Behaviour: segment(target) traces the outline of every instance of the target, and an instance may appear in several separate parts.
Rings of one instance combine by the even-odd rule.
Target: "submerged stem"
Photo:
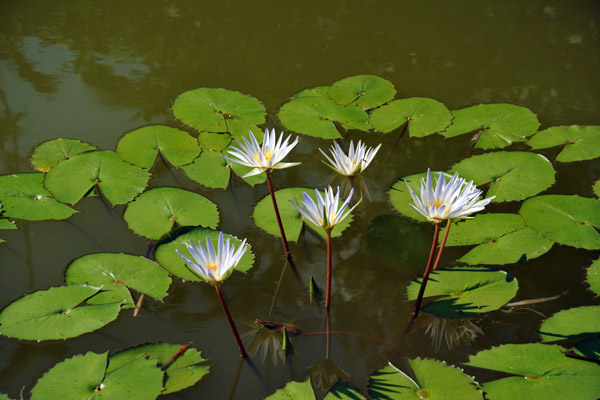
[[[450,230],[451,224],[451,219],[448,219],[443,239],[439,249],[433,269],[436,270],[438,269],[441,259],[442,254],[444,250],[448,236]]]
[[[242,342],[228,308],[225,302],[224,298],[220,289],[220,284],[216,282],[215,287],[218,296],[229,323],[234,336],[241,355],[244,358],[248,358],[248,356]]]
[[[331,285],[332,273],[332,260],[331,239],[331,229],[326,230],[327,236],[327,280],[326,297],[325,308],[327,313],[329,312],[330,306]]]
[[[415,320],[418,315],[423,297],[427,281],[432,268],[432,264],[433,258],[437,244],[440,228],[439,224],[435,224],[434,236],[431,249],[425,272],[423,276],[422,281],[413,312],[409,325]]]
[[[281,236],[286,258],[295,272],[296,268],[292,259],[284,229],[282,223],[279,211],[274,192],[271,178],[271,174],[269,170],[266,171],[267,181],[273,205]]]

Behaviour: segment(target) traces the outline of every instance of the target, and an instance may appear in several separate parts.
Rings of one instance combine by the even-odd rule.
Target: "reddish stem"
[[[436,270],[438,269],[441,259],[442,254],[446,244],[451,225],[451,220],[450,218],[447,222],[445,233],[441,244],[438,253],[433,269]]]
[[[330,306],[331,285],[332,273],[332,261],[331,238],[331,230],[326,230],[327,236],[327,278],[326,299],[325,306],[326,312],[329,312]]]
[[[434,235],[429,257],[418,295],[410,322],[410,325],[417,317],[419,312],[425,289],[428,278],[432,268],[432,264],[433,258],[437,244],[440,229],[439,224],[435,224]]]
[[[161,368],[161,370],[165,370],[179,357],[189,348],[189,345],[183,345],[183,346],[179,348],[177,352],[171,357],[170,358]]]
[[[290,252],[287,240],[282,223],[279,211],[274,192],[271,178],[271,174],[268,169],[266,172],[267,181],[275,213],[279,228],[284,249],[286,258],[294,270],[296,269],[295,265],[292,259],[291,252]]]
[[[214,285],[218,296],[229,323],[234,336],[241,355],[244,358],[249,358],[246,352],[240,337],[234,323],[221,291],[219,283]]]

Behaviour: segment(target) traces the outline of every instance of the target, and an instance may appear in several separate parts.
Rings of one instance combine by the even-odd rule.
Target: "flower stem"
[[[331,239],[331,229],[326,230],[327,236],[327,280],[326,297],[325,308],[327,313],[329,312],[330,306],[331,285],[332,273],[332,260]]]
[[[268,169],[266,172],[267,181],[272,201],[274,209],[280,232],[285,253],[286,258],[294,270],[296,269],[295,265],[292,259],[291,252],[290,252],[287,240],[282,223],[279,211],[274,192],[271,178],[271,174]]]
[[[432,268],[433,257],[436,249],[439,235],[440,228],[439,224],[435,224],[434,236],[430,253],[425,272],[423,276],[422,281],[411,319],[409,325],[417,318],[419,312],[425,289],[428,278]]]
[[[438,253],[433,269],[436,270],[438,269],[442,254],[446,244],[451,225],[451,219],[448,219],[446,227],[444,236],[438,252]]]
[[[221,291],[219,283],[214,285],[218,296],[229,323],[234,336],[241,355],[244,358],[249,358],[246,352],[240,337],[234,323]]]

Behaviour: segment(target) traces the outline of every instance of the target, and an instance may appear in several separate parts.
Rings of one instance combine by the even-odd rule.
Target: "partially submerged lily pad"
[[[423,137],[435,133],[441,132],[449,126],[452,120],[452,115],[445,105],[435,100],[427,98],[417,98],[415,97],[393,101],[373,111],[370,116],[370,125],[379,132],[388,133],[406,124],[411,137]]]
[[[264,399],[266,400],[286,400],[290,399],[315,400],[317,399],[309,379],[302,382],[290,381],[283,387],[278,389],[272,394]],[[366,399],[359,392],[346,383],[338,381],[330,390],[322,400],[359,400]]]
[[[589,289],[593,291],[597,296],[600,296],[600,258],[594,261],[586,270],[586,282],[590,287]]]
[[[582,306],[560,311],[551,316],[543,322],[538,332],[541,336],[543,342],[552,342],[566,339],[581,338],[592,338],[600,334],[600,305],[594,305],[590,306]]]
[[[335,103],[345,106],[352,104],[361,109],[372,109],[388,102],[394,98],[396,91],[392,83],[382,78],[371,75],[359,75],[348,77],[336,82],[329,88],[328,95]]]
[[[582,126],[575,125],[571,126],[558,126],[549,128],[538,132],[528,140],[528,145],[533,149],[541,149],[559,146],[563,146],[563,150],[558,155],[556,160],[562,162],[569,162],[585,160],[589,160],[600,157],[600,126]]]
[[[74,139],[59,138],[47,141],[41,144],[34,150],[31,161],[34,168],[39,171],[43,172],[47,172],[60,161],[68,159],[73,156],[87,151],[96,150],[97,148],[93,145]]]

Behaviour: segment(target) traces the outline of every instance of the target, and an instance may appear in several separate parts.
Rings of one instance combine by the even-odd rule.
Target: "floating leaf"
[[[134,307],[134,303],[128,288],[131,288],[154,298],[161,300],[168,295],[167,290],[172,282],[167,271],[161,268],[154,262],[144,257],[124,254],[104,253],[88,254],[75,260],[69,266],[66,273],[66,284],[86,284],[98,287],[102,287],[102,291],[88,300],[89,304],[123,303],[124,308]]]
[[[499,371],[513,375],[518,375],[487,382],[482,385],[487,398],[491,400],[511,400],[523,398],[526,393],[527,400],[567,399],[572,398],[579,400],[596,400],[600,391],[600,365],[589,362],[567,357],[563,354],[564,349],[557,345],[546,345],[538,343],[529,344],[507,344],[482,351],[471,357],[467,365]]]
[[[168,239],[158,245],[156,249],[155,255],[158,262],[171,273],[187,281],[202,281],[186,265],[182,258],[176,253],[176,249],[185,255],[189,253],[185,244],[191,241],[197,244],[200,240],[205,246],[207,235],[215,247],[218,243],[219,231],[208,228],[198,227],[196,228],[185,228],[175,231],[170,234]],[[253,267],[254,261],[254,256],[251,246],[247,244],[249,248],[245,253],[237,265],[235,269],[241,272],[246,272]],[[227,234],[223,234],[224,240],[230,239],[230,244],[235,245],[236,250],[241,243],[241,240],[234,236]]]
[[[335,103],[346,106],[352,104],[362,109],[373,109],[393,99],[396,91],[392,83],[382,78],[371,75],[358,75],[342,79],[334,83],[328,91],[328,95]]]
[[[96,147],[87,143],[77,140],[71,139],[59,138],[44,142],[35,149],[32,156],[32,166],[37,170],[43,172],[47,172],[60,161],[68,159],[73,156],[84,152],[97,149]]]
[[[575,353],[580,355],[589,357],[594,359],[600,361],[600,339],[588,339],[577,343],[572,349]]]
[[[524,202],[519,212],[526,224],[545,237],[559,243],[586,249],[600,249],[600,235],[596,229],[600,228],[600,201],[575,195],[571,196],[559,195],[545,195],[529,199]]]
[[[8,397],[8,395],[1,393],[0,394],[0,400],[12,400],[12,399]]]
[[[476,148],[503,148],[515,142],[525,141],[527,137],[535,133],[539,125],[536,115],[527,108],[509,104],[481,104],[453,111],[454,122],[441,134],[448,138],[469,133],[475,133],[480,135],[477,141]]]
[[[461,317],[489,312],[500,308],[516,295],[518,288],[517,280],[511,275],[503,271],[478,267],[457,267],[453,268],[442,268],[431,272],[425,291],[424,297],[443,296],[422,307],[423,311],[443,317]],[[407,289],[408,300],[416,300],[421,284],[421,277],[410,283]]]
[[[17,229],[17,227],[14,221],[12,221],[5,219],[0,219],[0,230],[12,230]]]
[[[408,98],[393,101],[373,111],[370,117],[370,124],[376,130],[385,133],[390,132],[408,123],[408,129],[411,137],[423,137],[435,133],[441,132],[449,126],[452,120],[452,115],[445,105],[435,100],[426,98]]]
[[[328,94],[330,87],[331,86],[317,86],[319,87],[305,89],[293,96],[292,99],[304,97],[325,97],[325,98],[329,97]]]
[[[495,195],[494,202],[512,201],[521,200],[533,196],[550,187],[555,181],[555,171],[550,162],[544,157],[535,153],[498,151],[474,156],[463,160],[453,166],[451,172],[458,172],[460,176],[468,180],[473,180],[476,185],[481,186],[489,183],[486,198]]]
[[[478,214],[471,220],[460,221],[451,228],[447,242],[447,246],[479,245],[458,260],[472,265],[479,264],[493,264],[498,265],[522,262],[538,257],[551,249],[553,242],[544,238],[532,229],[526,226],[521,217],[515,214]]]
[[[5,336],[27,340],[42,340],[65,339],[78,336],[82,334],[96,330],[116,319],[121,307],[119,303],[96,305],[83,305],[81,304],[99,292],[100,288],[82,285],[72,285],[66,286],[54,287],[44,291],[37,291],[22,298],[8,305],[0,314],[0,333]]]
[[[277,400],[298,399],[307,400],[316,399],[316,397],[309,379],[303,382],[291,381],[289,382],[282,388],[277,389],[272,395],[266,397],[265,400]],[[366,399],[359,392],[344,382],[338,381],[330,390],[322,400],[357,400]]]
[[[541,336],[543,342],[552,342],[565,339],[578,338],[593,337],[600,333],[600,305],[595,305],[591,306],[582,306],[560,311],[551,316],[543,322],[538,332]]]
[[[391,364],[373,373],[369,378],[369,393],[374,400],[411,399],[417,400],[422,399],[451,400],[457,399],[466,400],[475,399],[482,400],[482,393],[475,385],[473,378],[466,375],[460,369],[436,360],[416,358],[408,361],[413,373],[410,375],[405,373]],[[415,380],[411,376],[415,376]]]
[[[220,151],[224,149],[231,144],[233,138],[229,133],[224,133],[200,132],[198,136],[198,141],[201,146],[209,150],[213,150]]]
[[[589,160],[600,157],[600,126],[561,126],[553,127],[538,132],[528,140],[528,145],[533,149],[541,149],[559,146],[564,146],[562,151],[558,155],[556,160],[562,162],[569,162],[585,160]]]
[[[59,220],[66,219],[78,211],[56,201],[43,185],[44,174],[40,173],[20,173],[0,176],[0,200],[5,211],[3,216],[7,217],[33,221],[58,219]]]
[[[586,283],[590,286],[590,290],[597,294],[596,295],[600,296],[600,258],[594,261],[586,270]]]
[[[593,193],[597,196],[595,197],[600,197],[600,180],[599,180],[595,182],[592,188]]]
[[[120,159],[115,152],[103,150],[86,152],[60,162],[46,175],[45,184],[46,188],[54,195],[57,200],[70,204],[75,204],[93,188],[99,188],[103,196],[113,205],[124,204],[130,201],[143,191],[150,176],[147,170],[129,164]]]
[[[215,228],[219,222],[219,213],[216,205],[204,197],[196,193],[176,188],[162,187],[146,191],[129,204],[124,214],[124,218],[131,230],[140,235],[150,239],[156,240],[176,226],[194,226],[201,225],[207,227]]]

